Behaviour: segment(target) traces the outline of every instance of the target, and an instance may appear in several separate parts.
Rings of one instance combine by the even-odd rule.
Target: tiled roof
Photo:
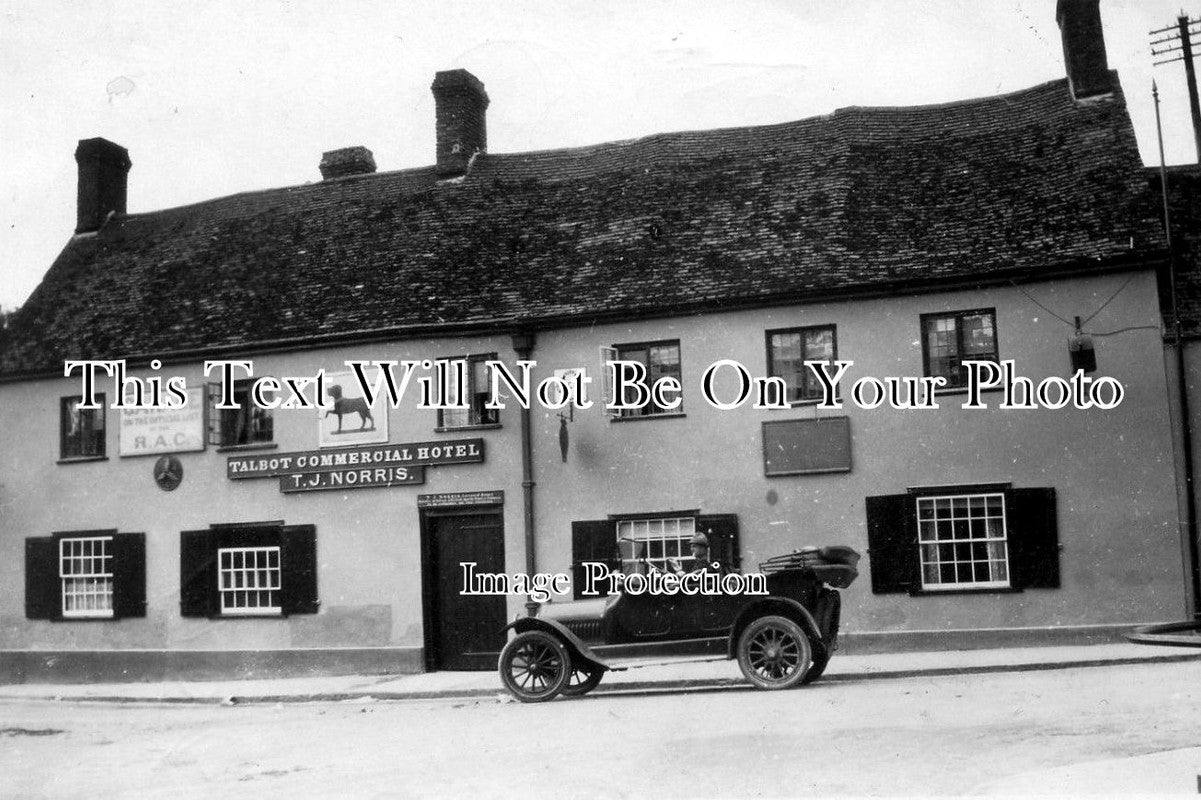
[[[1174,166],[1168,170],[1169,204],[1174,249],[1176,253],[1176,277],[1177,299],[1181,315],[1183,336],[1194,339],[1201,337],[1201,165]],[[1162,202],[1159,168],[1149,169],[1151,190],[1156,202]],[[1164,329],[1172,333],[1174,326],[1169,302],[1164,302]]]
[[[839,292],[880,291],[913,281],[981,281],[1013,269],[1083,268],[1159,248],[1158,226],[1146,207],[1146,182],[1122,95],[1075,104],[1064,79],[1019,92],[946,105],[908,108],[847,108],[826,116],[770,126],[678,133],[568,150],[479,156],[465,180],[439,183],[432,168],[360,176],[222,198],[186,207],[114,218],[96,235],[74,237],[11,323],[0,346],[0,375],[61,370],[62,358],[110,358],[208,348],[249,349],[258,344],[417,326],[493,325],[512,318],[533,325],[586,323],[601,316],[690,312],[712,307],[802,301]]]

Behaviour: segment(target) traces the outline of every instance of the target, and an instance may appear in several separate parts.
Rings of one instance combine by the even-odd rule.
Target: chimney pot
[[[440,176],[464,175],[475,152],[486,152],[486,111],[489,99],[482,82],[464,68],[437,72],[431,88],[435,98],[436,122],[436,171]]]
[[[367,148],[360,145],[324,152],[319,167],[323,180],[328,180],[358,174],[370,174],[376,172],[376,166],[372,152]]]
[[[1112,78],[1108,67],[1099,4],[1099,0],[1057,0],[1056,19],[1060,28],[1067,74],[1074,99],[1081,99],[1113,92]]]
[[[98,230],[112,212],[122,214],[126,213],[127,176],[131,163],[127,149],[103,138],[79,140],[75,155],[78,167],[77,208],[77,221],[76,234]]]

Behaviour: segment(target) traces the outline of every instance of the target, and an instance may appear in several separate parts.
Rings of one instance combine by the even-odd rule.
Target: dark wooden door
[[[501,573],[505,572],[503,522],[500,513],[479,513],[429,517],[427,528],[430,536],[429,584],[432,591],[427,595],[432,605],[430,619],[432,631],[428,642],[433,651],[433,668],[447,670],[491,670],[496,668],[498,655],[505,643],[506,599],[500,596],[464,596],[464,563],[475,562],[475,573]]]

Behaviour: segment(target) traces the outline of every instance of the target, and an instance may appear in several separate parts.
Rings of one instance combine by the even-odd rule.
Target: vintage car
[[[629,590],[594,599],[542,604],[533,615],[520,618],[505,628],[513,634],[499,657],[500,676],[509,693],[522,702],[545,702],[561,694],[578,697],[598,686],[605,672],[686,655],[706,655],[737,660],[744,677],[759,689],[785,689],[820,678],[837,646],[841,590],[856,579],[859,554],[848,546],[808,547],[760,563],[760,572],[766,593],[671,594]],[[753,581],[732,581],[725,584],[749,584]]]

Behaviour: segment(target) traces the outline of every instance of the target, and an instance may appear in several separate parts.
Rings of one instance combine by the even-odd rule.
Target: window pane
[[[230,614],[275,614],[281,612],[275,594],[269,590],[278,588],[281,580],[279,564],[280,547],[247,547],[243,548],[222,548],[218,553],[219,572],[218,581],[222,612]]]
[[[1007,556],[1003,513],[1004,495],[1000,493],[971,495],[919,497],[916,504],[923,586],[941,588],[960,586],[1008,586]]]
[[[678,381],[681,375],[680,364],[680,351],[678,343],[669,344],[622,346],[616,347],[619,360],[637,362],[646,367],[645,381],[648,388],[663,377],[673,377]],[[651,401],[642,406],[621,412],[622,416],[644,416],[665,413],[669,413],[668,409],[656,405]],[[623,399],[624,403],[633,404],[638,398],[637,388],[627,387]],[[674,414],[680,410],[680,405],[669,412]]]
[[[804,388],[804,371],[801,337],[800,332],[784,332],[771,335],[771,357],[770,374],[783,378],[787,387],[787,400],[792,401],[801,399]]]

